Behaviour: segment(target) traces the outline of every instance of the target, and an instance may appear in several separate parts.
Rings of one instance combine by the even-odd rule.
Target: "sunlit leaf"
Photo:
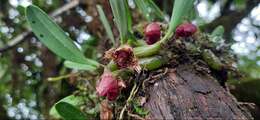
[[[99,63],[93,60],[86,58],[83,54],[73,43],[69,36],[65,34],[65,33],[46,13],[36,6],[31,5],[27,7],[26,11],[26,15],[28,22],[32,29],[32,30],[39,40],[44,44],[52,51],[56,54],[65,59],[68,60],[78,63],[87,64],[95,66],[99,66]]]
[[[97,9],[99,14],[100,19],[102,23],[103,24],[107,34],[110,40],[112,41],[113,45],[115,45],[115,39],[110,25],[108,21],[102,8],[100,5],[97,5]]]
[[[60,102],[56,104],[55,107],[57,111],[62,118],[66,120],[86,120],[87,118],[84,114],[84,113],[79,110],[79,109],[68,103],[64,102]]]

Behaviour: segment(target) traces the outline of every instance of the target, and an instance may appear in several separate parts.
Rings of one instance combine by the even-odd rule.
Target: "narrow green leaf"
[[[26,10],[26,14],[27,20],[32,29],[32,30],[39,40],[44,44],[52,51],[59,56],[67,60],[69,60],[77,63],[88,64],[95,66],[99,66],[99,63],[93,60],[89,59],[87,59],[79,49],[74,45],[72,41],[58,25],[43,11],[39,8],[33,5],[29,5]]]
[[[152,21],[153,21],[157,18],[161,20],[165,19],[164,18],[164,17],[163,13],[155,3],[151,0],[134,0],[135,3],[140,10],[143,14],[146,19],[151,22]]]
[[[194,1],[195,0],[175,0],[174,3],[173,11],[172,14],[170,22],[168,31],[167,32],[163,39],[163,41],[167,40],[174,32],[174,31],[178,25],[182,22],[185,16],[186,15],[188,14],[193,5]]]
[[[55,107],[57,111],[62,118],[66,120],[85,120],[87,119],[85,115],[77,108],[70,104],[65,102],[60,102],[56,104]]]
[[[146,3],[148,3],[144,1],[146,0],[134,0],[135,3],[140,10],[143,14],[146,19],[151,22],[152,20],[153,22],[153,19],[150,14],[150,12],[149,12],[147,7],[148,7]]]
[[[81,70],[94,71],[98,68],[88,64],[83,64],[70,61],[65,61],[64,63],[65,67],[73,69]]]
[[[127,3],[128,0],[125,1],[127,2],[123,2],[125,3],[126,14],[127,18],[127,23],[128,27],[127,25],[128,29],[128,35],[130,34],[129,33],[133,32],[132,27],[132,19],[130,10],[128,6],[128,1]],[[127,36],[127,37],[128,37],[128,36]]]
[[[153,1],[154,0],[147,0],[147,2],[148,2],[150,6],[154,11],[153,14],[154,12],[156,16],[162,20],[164,20],[164,16],[165,17],[163,12],[161,10]]]
[[[65,102],[70,104],[74,106],[79,108],[80,105],[84,104],[84,102],[83,97],[80,96],[70,95],[64,98],[59,101],[53,106],[52,107],[50,110],[50,115],[55,118],[57,118],[55,119],[61,118],[61,117],[57,111],[55,105],[61,102]]]
[[[112,42],[115,47],[115,39],[110,25],[108,21],[102,8],[100,5],[97,5],[97,8],[99,15],[101,21],[104,26],[104,27],[109,38]]]
[[[129,18],[130,15],[128,7],[126,3],[128,1],[124,0],[110,0],[109,3],[110,1],[110,6],[111,6],[114,18],[114,22],[115,22],[118,29],[120,33],[120,37],[121,41],[122,44],[126,43],[129,30],[132,28],[130,28],[131,26],[131,22]]]

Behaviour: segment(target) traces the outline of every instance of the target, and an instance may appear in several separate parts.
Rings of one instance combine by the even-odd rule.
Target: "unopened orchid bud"
[[[161,28],[159,24],[155,22],[148,24],[145,29],[144,34],[145,32],[145,40],[148,45],[150,45],[155,43],[160,40],[161,34]]]
[[[190,23],[185,23],[180,25],[176,28],[175,35],[177,38],[180,37],[189,37],[193,35],[197,30],[197,27],[194,25]]]
[[[113,101],[111,100],[115,100],[119,94],[120,87],[121,88],[126,86],[124,85],[123,87],[123,82],[119,80],[115,77],[113,75],[110,71],[106,71],[105,69],[105,71],[101,77],[100,81],[99,82],[96,87],[97,92],[99,96],[103,96],[108,98],[106,99]]]

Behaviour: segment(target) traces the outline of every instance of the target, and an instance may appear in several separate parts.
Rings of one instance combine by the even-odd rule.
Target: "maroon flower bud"
[[[176,38],[183,37],[189,37],[193,35],[197,30],[197,27],[194,25],[190,23],[186,23],[179,25],[176,29],[175,34]]]
[[[108,100],[112,100],[111,101],[116,99],[119,94],[119,91],[121,87],[125,87],[124,83],[122,82],[124,81],[117,80],[116,77],[114,77],[110,71],[105,71],[101,77],[101,79],[97,85],[96,88],[98,95],[101,96],[107,97]]]
[[[161,28],[159,24],[155,22],[148,24],[145,29],[145,32],[144,30],[146,40],[145,40],[148,45],[154,44],[155,43],[160,40],[161,34]]]

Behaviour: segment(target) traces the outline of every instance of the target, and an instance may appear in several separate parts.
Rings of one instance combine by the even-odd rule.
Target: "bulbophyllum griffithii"
[[[103,74],[102,75],[100,81],[97,83],[96,88],[97,94],[100,96],[106,97],[107,99],[111,101],[115,100],[118,96],[121,88],[125,88],[126,87],[123,81],[118,79],[114,76],[113,76],[112,72],[108,71],[110,70],[105,69]]]
[[[183,37],[189,37],[193,35],[197,30],[197,28],[194,24],[188,23],[184,23],[180,25],[176,28],[175,35],[176,38]]]
[[[134,55],[133,48],[128,45],[124,45],[116,49],[110,49],[110,50],[106,52],[105,57],[105,58],[110,59],[111,59],[115,62],[119,69],[126,68],[128,68],[133,69],[138,71],[140,69],[140,65],[139,67],[137,59]]]

